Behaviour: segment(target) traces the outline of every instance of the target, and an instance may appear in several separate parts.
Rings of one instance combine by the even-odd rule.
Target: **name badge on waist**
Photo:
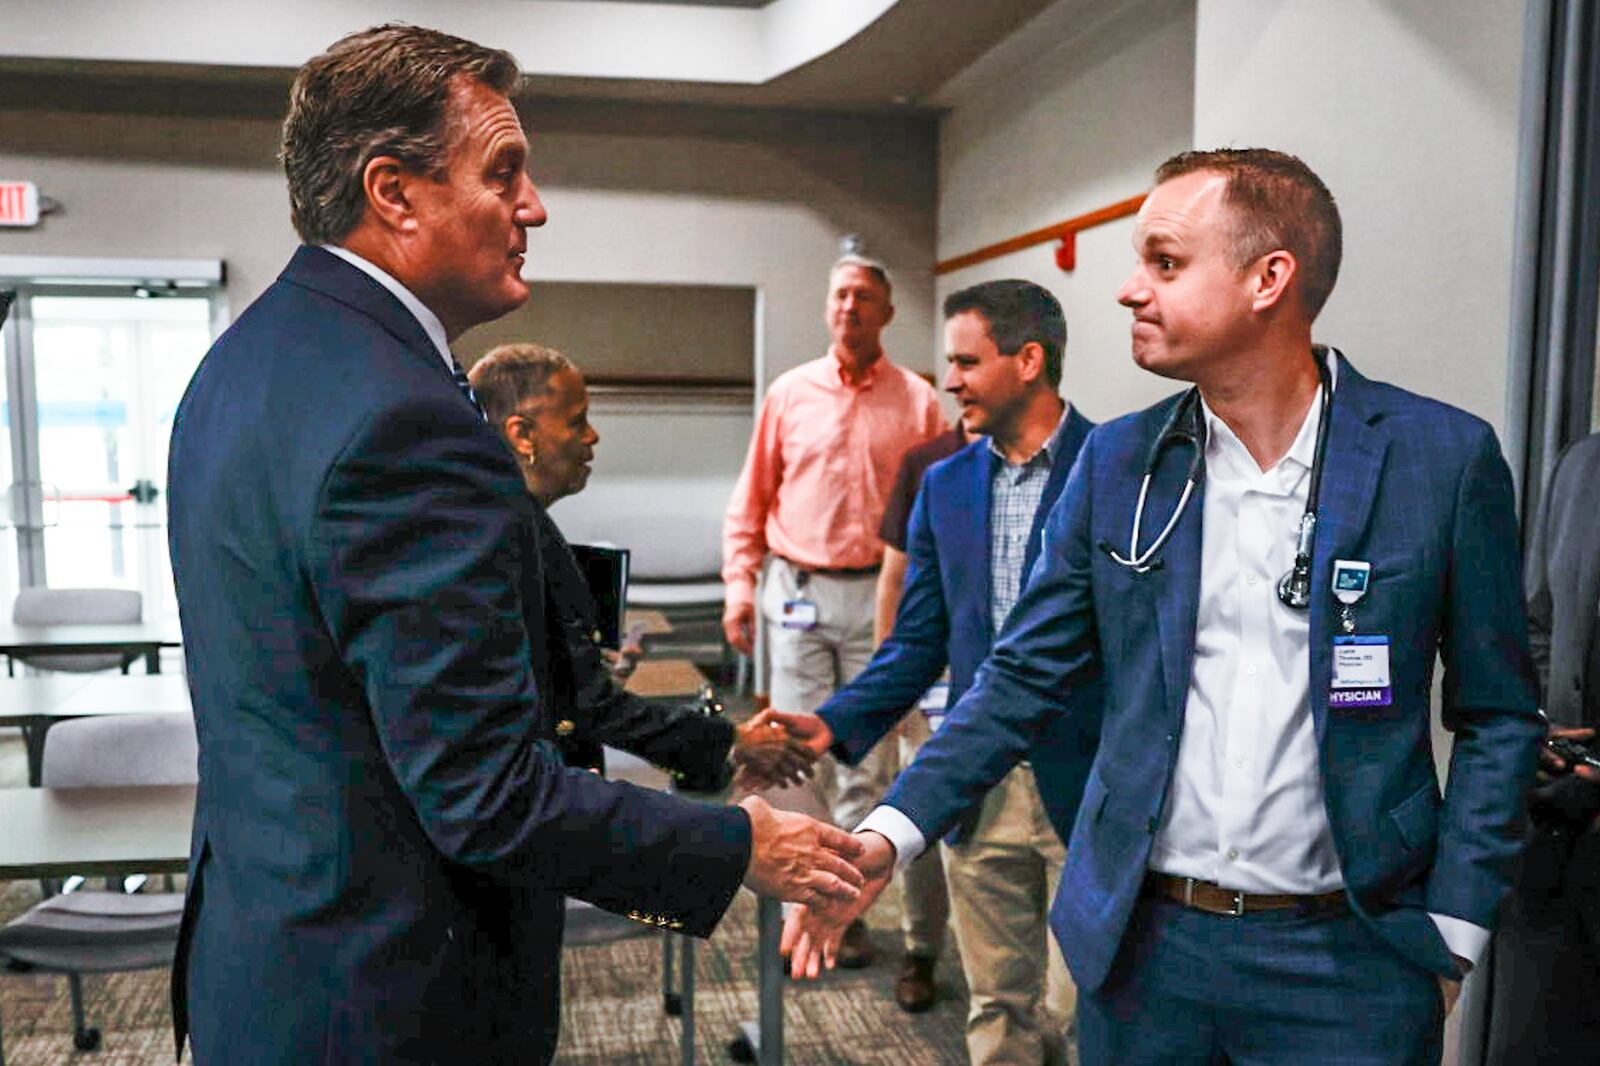
[[[790,599],[783,602],[781,624],[783,628],[797,630],[810,630],[815,628],[818,623],[818,611],[815,603],[806,599]]]
[[[1387,706],[1392,703],[1392,687],[1390,665],[1390,642],[1388,636],[1372,635],[1344,635],[1333,637],[1333,670],[1329,707],[1372,707]]]

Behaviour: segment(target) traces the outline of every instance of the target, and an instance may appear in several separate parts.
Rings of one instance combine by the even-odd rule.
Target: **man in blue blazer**
[[[1043,525],[1093,424],[1059,396],[1067,330],[1060,304],[1050,292],[1029,281],[1003,279],[954,292],[944,302],[947,371],[943,387],[957,399],[968,431],[986,435],[926,472],[913,509],[907,541],[908,570],[893,629],[865,670],[817,711],[820,725],[808,716],[782,715],[793,733],[807,734],[812,747],[854,764],[872,750],[949,666],[949,700],[964,694],[1038,558]],[[1056,952],[1050,950],[1046,914],[1096,739],[1094,715],[1057,716],[1031,749],[1028,764],[1015,768],[946,838],[945,865],[954,922],[970,996],[966,1038],[972,1063],[1040,1062],[1061,1034],[1041,1032],[1036,1009],[1043,1003],[1063,1026],[1071,1019],[1073,990]]]
[[[1520,593],[1520,567],[1510,479],[1491,428],[1461,411],[1363,378],[1342,356],[1311,344],[1310,327],[1337,277],[1341,229],[1331,194],[1301,161],[1277,152],[1233,149],[1180,154],[1162,166],[1135,230],[1136,266],[1118,299],[1132,310],[1135,362],[1198,389],[1093,431],[1046,527],[1041,563],[974,686],[861,829],[870,900],[887,869],[938,838],[1061,717],[1094,712],[1083,678],[1103,675],[1103,724],[1050,920],[1080,988],[1080,1050],[1084,1063],[1427,1063],[1439,1060],[1443,1019],[1495,921],[1519,849],[1522,806],[1540,733]],[[1443,657],[1443,724],[1455,732],[1448,789],[1440,799],[1429,735],[1434,657]],[[859,904],[797,916],[788,939],[807,966]]]
[[[200,745],[199,787],[186,909],[172,978],[178,1049],[189,1035],[197,1064],[548,1062],[555,1048],[563,894],[570,894],[651,924],[706,936],[740,885],[791,898],[855,894],[845,834],[758,803],[731,808],[697,805],[563,768],[535,681],[521,597],[539,560],[522,535],[531,502],[509,454],[484,420],[447,346],[450,338],[523,302],[526,230],[546,217],[526,168],[527,142],[508,97],[520,78],[511,56],[429,30],[394,25],[347,36],[297,74],[283,140],[295,226],[307,245],[207,354],[178,409],[170,453],[171,549]]]

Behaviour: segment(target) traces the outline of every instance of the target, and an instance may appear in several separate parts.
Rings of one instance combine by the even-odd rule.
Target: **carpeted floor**
[[[869,918],[881,956],[873,968],[834,972],[815,984],[788,984],[785,998],[786,1062],[822,1066],[960,1063],[966,1061],[962,1036],[966,997],[957,960],[948,952],[937,971],[943,998],[932,1012],[915,1016],[902,1013],[892,1001],[892,986],[900,958],[897,892],[892,887]],[[66,979],[0,972],[0,1031],[8,1066],[138,1066],[173,1063],[166,971],[90,977],[85,982],[88,1022],[104,1031],[103,1049],[88,1054],[74,1050]],[[564,956],[563,1036],[557,1062],[574,1066],[677,1063],[680,1024],[662,1011],[660,983],[662,950],[658,934],[570,948]],[[704,1064],[730,1063],[726,1048],[740,1020],[756,1017],[755,904],[750,894],[742,892],[714,937],[697,951],[697,1062]],[[0,732],[0,788],[25,786],[24,755],[15,732]],[[0,883],[0,921],[11,918],[40,897],[37,883]]]
[[[786,1062],[797,1064],[936,1064],[965,1062],[962,1028],[966,992],[955,960],[942,961],[938,977],[945,996],[932,1012],[914,1017],[897,1010],[890,993],[898,958],[898,935],[888,926],[889,908],[874,917],[881,960],[868,970],[836,971],[817,984],[788,985],[785,996]],[[66,979],[33,975],[0,974],[0,1022],[8,1066],[153,1066],[173,1063],[166,971],[90,977],[85,982],[87,1017],[105,1036],[100,1052],[75,1052]],[[663,1013],[660,988],[662,945],[658,934],[569,948],[564,955],[562,1040],[557,1062],[571,1066],[677,1063],[680,1022]],[[741,1019],[754,1019],[756,1008],[754,899],[743,892],[714,937],[697,950],[697,1063],[730,1063],[726,1047]],[[0,916],[9,917],[39,897],[36,884],[11,883],[0,889]]]

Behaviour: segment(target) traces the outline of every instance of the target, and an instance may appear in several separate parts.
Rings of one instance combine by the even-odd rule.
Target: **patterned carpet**
[[[786,989],[785,1022],[789,1063],[845,1065],[964,1063],[962,1031],[966,997],[957,964],[943,960],[938,977],[944,997],[932,1012],[916,1016],[904,1014],[892,1003],[891,988],[899,958],[892,906],[875,914],[874,939],[883,951],[879,963],[867,970],[834,973],[816,985],[790,986]],[[165,1066],[173,1061],[166,971],[86,978],[86,1007],[90,1024],[104,1031],[103,1049],[92,1054],[74,1051],[66,980],[52,976],[0,974],[0,1021],[8,1066]],[[680,1024],[662,1012],[660,990],[661,940],[649,933],[608,943],[569,948],[564,957],[563,1037],[557,1062],[569,1066],[613,1066],[676,1063]],[[742,892],[717,934],[697,951],[697,1063],[730,1063],[726,1048],[740,1019],[754,1019],[756,1008],[754,899]],[[37,884],[13,883],[0,887],[0,917],[10,917],[38,898]]]
[[[953,953],[942,960],[937,974],[943,998],[932,1012],[915,1016],[902,1013],[892,1002],[892,986],[899,963],[899,895],[893,886],[870,916],[881,959],[871,969],[834,972],[817,984],[788,985],[785,998],[786,1062],[802,1066],[965,1063],[962,1033],[966,1006],[965,987]],[[167,971],[88,977],[85,982],[87,1021],[103,1031],[102,1049],[88,1054],[74,1050],[67,983],[64,978],[0,972],[0,1029],[7,1066],[166,1066],[173,1062]],[[564,958],[563,1036],[557,1062],[569,1066],[614,1066],[676,1063],[680,1025],[661,1010],[661,941],[657,935],[646,935],[568,949]],[[741,893],[714,937],[697,951],[697,1063],[728,1064],[727,1046],[739,1021],[756,1015],[755,904],[749,893]],[[13,731],[0,732],[0,788],[26,786],[25,763],[20,740]],[[36,882],[0,883],[0,921],[7,920],[40,898]]]

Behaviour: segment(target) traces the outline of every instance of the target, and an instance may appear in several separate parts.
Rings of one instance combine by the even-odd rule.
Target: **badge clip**
[[[1346,633],[1354,633],[1356,626],[1353,608],[1367,593],[1370,581],[1371,566],[1370,562],[1355,560],[1335,560],[1333,566],[1332,592],[1339,605],[1341,625]]]

